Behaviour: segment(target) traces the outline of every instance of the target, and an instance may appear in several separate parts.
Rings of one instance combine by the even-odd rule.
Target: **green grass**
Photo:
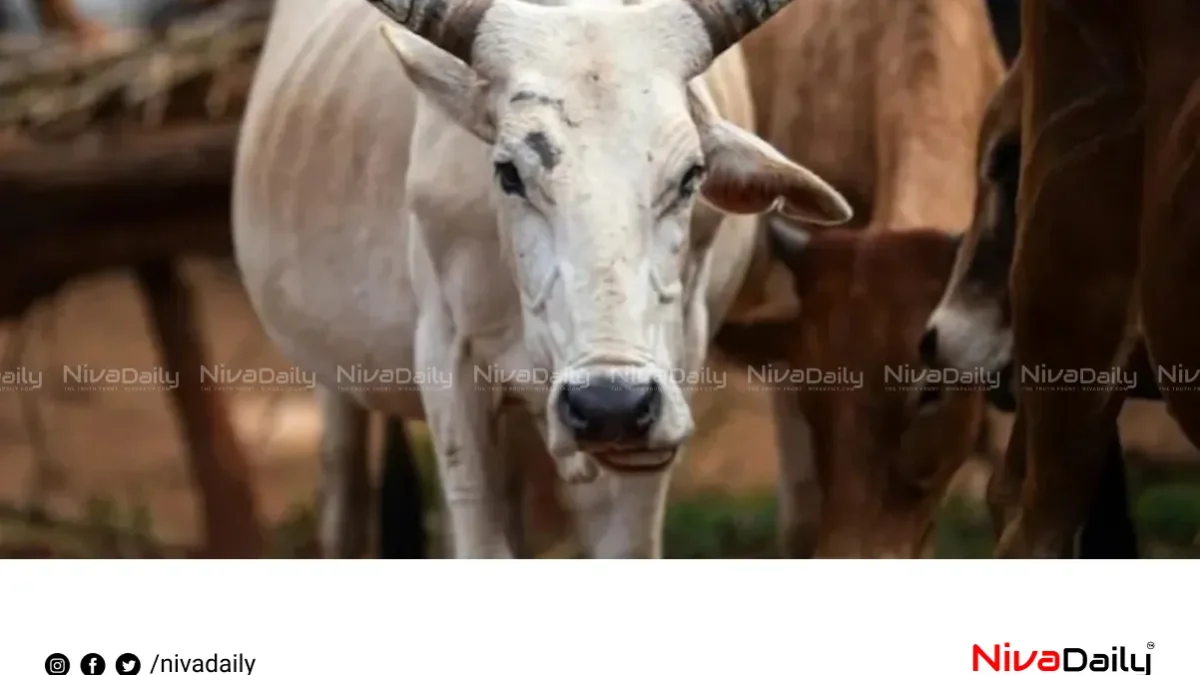
[[[666,516],[664,536],[665,555],[670,558],[778,558],[776,539],[777,512],[774,494],[735,494],[674,491]],[[80,522],[56,527],[0,520],[0,539],[12,552],[0,549],[0,555],[108,557],[155,557],[152,513],[140,504],[119,508],[110,499],[89,499]],[[1134,467],[1130,471],[1131,504],[1145,558],[1200,558],[1200,482],[1180,476],[1164,480]],[[991,523],[982,504],[957,499],[948,501],[941,510],[935,534],[935,556],[939,558],[986,558],[992,555]],[[316,554],[315,535],[317,521],[313,503],[298,503],[269,533],[269,556],[278,558],[309,557]],[[416,429],[413,438],[429,511],[427,522],[433,531],[440,527],[441,517],[436,470],[424,431]],[[436,536],[432,555],[438,555]]]
[[[669,558],[773,558],[778,556],[775,540],[775,502],[772,496],[733,496],[713,494],[679,496],[670,506],[666,519],[664,547]],[[1134,493],[1133,513],[1145,557],[1200,558],[1200,485],[1162,484],[1142,488]],[[940,510],[935,534],[935,557],[957,559],[988,558],[992,556],[993,538],[990,520],[983,504],[952,498]]]
[[[671,558],[750,558],[777,557],[775,541],[777,515],[774,495],[736,495],[712,494],[708,495],[694,495],[671,502],[666,515],[664,527],[664,556]]]
[[[715,492],[686,493],[676,490],[667,511],[664,527],[664,554],[670,558],[778,558],[776,538],[777,511],[774,493],[730,494]],[[1133,511],[1145,557],[1200,557],[1200,483],[1153,480],[1135,467],[1130,467],[1130,484]],[[961,499],[950,499],[941,508],[934,536],[934,554],[936,558],[967,559],[992,557],[993,538],[990,520],[983,504]],[[437,478],[427,436],[419,429],[412,435],[418,461],[426,489],[426,504],[438,505]]]
[[[962,499],[948,499],[941,509],[934,535],[934,556],[938,558],[962,559],[992,558],[993,539],[992,526],[984,504]]]

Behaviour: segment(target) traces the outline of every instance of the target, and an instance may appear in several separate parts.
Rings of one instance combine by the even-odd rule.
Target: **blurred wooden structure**
[[[239,121],[271,10],[270,0],[228,0],[160,30],[106,34],[98,41],[0,39],[0,318],[15,318],[69,282],[86,275],[117,268],[133,268],[156,331],[165,369],[180,373],[180,386],[171,392],[187,436],[190,469],[202,503],[206,557],[259,557],[263,550],[263,537],[248,462],[232,430],[222,396],[199,385],[200,365],[207,363],[190,290],[176,267],[180,258],[197,255],[229,256],[232,249],[229,216],[231,186]]]

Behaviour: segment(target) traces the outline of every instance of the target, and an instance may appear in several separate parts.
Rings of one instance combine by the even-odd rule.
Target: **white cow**
[[[709,339],[737,291],[755,242],[755,216],[781,204],[785,212],[814,223],[839,224],[851,218],[849,205],[832,187],[749,132],[753,117],[738,40],[785,5],[788,0],[663,0],[623,6],[616,0],[568,0],[562,7],[508,0],[370,0],[382,13],[360,0],[285,0],[279,4],[251,96],[239,149],[234,202],[234,245],[247,290],[266,331],[290,359],[316,372],[324,386],[348,391],[370,408],[429,423],[458,557],[510,557],[513,550],[503,533],[506,509],[495,466],[504,453],[495,432],[503,409],[515,402],[534,415],[562,478],[576,488],[601,476],[580,526],[584,547],[596,557],[657,557],[669,469],[694,426],[678,373],[702,368]],[[427,382],[419,388],[354,389],[354,373],[406,368]],[[492,374],[553,372],[546,388],[495,387]]]

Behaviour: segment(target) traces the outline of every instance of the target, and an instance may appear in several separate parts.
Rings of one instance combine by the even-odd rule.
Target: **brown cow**
[[[987,100],[1005,73],[984,0],[808,0],[792,4],[744,40],[759,133],[787,156],[801,158],[852,202],[857,223],[890,228],[933,227],[963,230],[970,216],[974,187],[969,168],[975,166],[975,139]]]
[[[1016,400],[1011,396],[1012,375],[1010,310],[1008,285],[1016,234],[1016,203],[1020,172],[1020,119],[1023,96],[1022,60],[1018,54],[1006,79],[995,93],[985,115],[978,144],[980,160],[974,218],[960,248],[947,290],[931,317],[919,347],[924,364],[966,369],[983,369],[1002,373],[1002,387],[990,396],[991,401],[1007,413],[1015,411]],[[1123,450],[1117,428],[1113,428],[1107,441],[1104,474],[1079,540],[1079,558],[1128,558],[1137,556],[1137,543],[1128,505]],[[1006,521],[1004,509],[1019,489],[1025,468],[1024,456],[1008,454],[1004,472],[993,475],[988,492],[998,536]],[[1129,366],[1139,372],[1138,387],[1129,393],[1135,398],[1159,398],[1143,347],[1132,356]]]
[[[744,41],[760,134],[783,152],[815,167],[852,202],[858,226],[896,231],[929,226],[957,233],[969,223],[974,194],[975,139],[986,102],[1003,75],[1003,66],[983,0],[810,0],[790,6]],[[845,480],[841,471],[816,477],[796,397],[783,395],[775,397],[781,448],[780,510],[785,551],[794,557],[813,555],[820,495],[860,489],[829,482]],[[795,300],[787,274],[766,255],[756,258],[729,322],[742,324],[781,319],[790,323]],[[858,544],[823,545],[821,550],[863,554],[911,551],[911,546],[875,546],[865,529]],[[877,349],[887,349],[891,341],[857,344],[862,353],[838,355],[851,363],[885,363]],[[836,458],[850,439],[829,435],[817,438],[818,454]],[[897,447],[905,429],[894,426],[873,440],[880,448]],[[858,536],[849,530],[850,515],[836,515],[846,542]],[[827,399],[838,406],[870,404],[841,395]],[[914,260],[912,270],[896,265],[903,275],[925,274]],[[813,323],[842,320],[835,314],[812,316]],[[916,307],[909,304],[893,311],[897,316]],[[891,395],[875,392],[885,408]],[[895,365],[910,363],[905,354]],[[858,524],[873,528],[869,519]],[[881,301],[875,311],[886,312]],[[855,310],[866,315],[866,305]]]
[[[824,384],[803,383],[785,393],[811,424],[821,499],[816,554],[837,557],[914,557],[920,554],[931,533],[936,509],[951,478],[983,437],[983,387],[948,388],[932,396],[914,375],[922,370],[915,350],[926,320],[942,293],[955,257],[958,237],[936,229],[890,230],[797,230],[777,219],[769,225],[772,250],[788,266],[803,310],[790,319],[745,325],[726,324],[716,342],[725,351],[768,369],[767,363],[785,363],[789,373],[822,373]]]
[[[1141,332],[1153,365],[1192,372],[1200,365],[1200,323],[1187,320],[1200,301],[1200,284],[1195,273],[1200,245],[1200,175],[1194,157],[1200,134],[1200,46],[1190,33],[1200,22],[1200,4],[1179,2],[1152,3],[1116,2],[1099,7],[1089,0],[1025,1],[1022,6],[1025,94],[1021,147],[1027,148],[1022,168],[1011,298],[1015,362],[1056,372],[1106,369],[1126,361]],[[1001,557],[1062,556],[1081,521],[1103,466],[1103,437],[1113,423],[1128,392],[1119,388],[1041,387],[1022,382],[1009,454],[1024,451],[1028,464],[1019,508],[996,549]],[[1160,386],[1169,409],[1193,444],[1200,442],[1200,390]]]
[[[973,174],[977,182],[972,224],[966,233],[944,297],[931,317],[919,348],[926,361],[963,369],[982,368],[1001,371],[1011,361],[1011,333],[1009,324],[1008,283],[1016,232],[1016,204],[1021,153],[1020,138],[1020,119],[1022,95],[1022,58],[1018,56],[1008,74],[991,99],[981,125],[978,142],[979,170]]]

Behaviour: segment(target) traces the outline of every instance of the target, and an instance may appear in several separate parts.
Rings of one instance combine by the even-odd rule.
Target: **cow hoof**
[[[573,484],[592,483],[599,475],[599,468],[594,460],[581,452],[575,452],[566,457],[556,457],[555,462],[560,477],[567,483]]]

